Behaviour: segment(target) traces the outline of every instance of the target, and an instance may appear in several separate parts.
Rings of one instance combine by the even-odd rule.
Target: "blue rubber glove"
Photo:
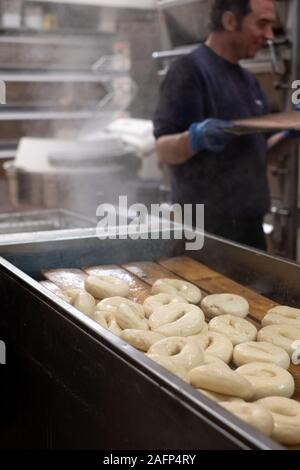
[[[214,152],[219,152],[223,151],[226,146],[235,136],[226,132],[226,129],[230,129],[233,125],[231,121],[227,121],[211,118],[199,123],[193,123],[189,128],[189,141],[192,148],[196,153],[203,150],[208,150]]]

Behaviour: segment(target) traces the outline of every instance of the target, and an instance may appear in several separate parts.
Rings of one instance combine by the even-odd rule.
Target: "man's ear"
[[[222,17],[222,22],[224,30],[229,32],[233,32],[237,30],[237,26],[238,26],[237,20],[233,12],[229,11],[225,11]]]

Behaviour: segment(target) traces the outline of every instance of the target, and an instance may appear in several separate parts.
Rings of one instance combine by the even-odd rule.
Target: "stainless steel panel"
[[[0,236],[6,234],[11,234],[29,232],[35,232],[72,229],[73,228],[82,228],[95,226],[96,221],[79,214],[74,213],[63,209],[56,209],[52,210],[44,210],[21,212],[15,213],[0,214]]]

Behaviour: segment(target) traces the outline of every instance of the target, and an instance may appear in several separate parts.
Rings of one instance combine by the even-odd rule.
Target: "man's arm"
[[[216,153],[224,151],[225,146],[235,137],[226,131],[232,127],[232,122],[213,118],[209,118],[202,122],[197,122],[192,124],[187,131],[171,135],[160,136],[157,141],[156,148],[159,160],[162,163],[173,165],[184,163],[200,152],[205,150]]]
[[[167,135],[159,137],[156,142],[156,150],[158,157],[160,163],[165,164],[172,165],[176,165],[184,163],[193,157],[194,153],[189,141],[189,135],[188,131],[185,132],[171,135]]]
[[[295,140],[287,138],[285,132],[280,132],[275,134],[268,139],[268,144],[267,158],[269,163],[275,163],[278,159],[284,155],[288,154],[292,149],[295,144]]]

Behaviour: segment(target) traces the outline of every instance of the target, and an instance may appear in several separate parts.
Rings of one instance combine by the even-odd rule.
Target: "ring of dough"
[[[151,331],[132,329],[126,329],[121,332],[120,337],[127,342],[132,346],[139,350],[144,352],[148,352],[149,348],[154,344],[165,337],[155,332]]]
[[[211,318],[217,316],[226,314],[230,314],[236,316],[244,318],[248,315],[249,311],[249,305],[246,299],[238,295],[234,294],[226,293],[220,294],[212,294],[205,297],[201,302],[201,307],[206,315]]]
[[[189,336],[190,339],[193,339],[197,341],[202,340],[203,335],[207,334],[208,332],[208,324],[205,322],[204,322],[202,327],[199,333],[198,333],[194,335]]]
[[[122,330],[118,324],[115,318],[115,313],[112,309],[110,310],[96,310],[91,316],[92,319],[106,329],[118,336],[120,336]]]
[[[71,299],[73,299],[62,291],[58,291],[54,293],[61,299],[70,304],[71,304]]]
[[[217,365],[203,365],[193,369],[189,373],[191,384],[196,388],[202,388],[206,390],[231,396],[246,399],[251,399],[254,392],[252,385],[246,378],[227,367],[221,367]]]
[[[199,345],[194,341],[184,337],[169,337],[157,342],[151,346],[149,350],[149,354],[157,354],[162,356],[171,357],[175,365],[183,366],[186,370],[190,370],[202,364],[204,360],[204,355],[203,351]]]
[[[209,330],[207,334],[203,334],[200,338],[201,345],[205,353],[215,356],[225,362],[229,363],[232,357],[233,347],[232,343],[228,337],[222,334]]]
[[[284,324],[300,328],[300,309],[298,309],[286,306],[276,306],[268,311],[262,321],[262,326],[266,326],[274,324]]]
[[[245,403],[233,401],[231,402],[225,401],[227,402],[219,402],[219,405],[226,409],[228,411],[239,417],[239,418],[268,436],[272,435],[274,424],[273,418],[271,412],[262,406],[256,403]]]
[[[254,341],[257,335],[257,331],[256,327],[246,320],[232,315],[220,315],[222,316],[214,317],[209,323],[209,330],[222,334],[228,337],[234,346],[241,343],[245,342]]]
[[[250,342],[246,343],[242,343],[236,346],[235,347],[233,353],[233,360],[234,364],[238,367],[248,363],[255,362],[265,362],[272,363],[284,369],[288,369],[290,362],[290,358],[287,352],[283,349],[270,343],[266,342]]]
[[[300,328],[288,325],[281,324],[283,325],[270,325],[263,328],[258,332],[257,341],[263,341],[271,343],[283,348],[291,357],[296,350],[291,346],[296,340],[300,340]]]
[[[257,403],[269,410],[272,414],[274,422],[274,427],[272,435],[273,439],[283,444],[290,445],[295,445],[300,444],[300,403],[294,400],[282,397],[267,397],[257,401]]]
[[[209,354],[210,353],[205,352],[204,355],[204,365],[218,366],[223,367],[229,368],[229,365],[219,358],[217,356]]]
[[[165,293],[161,293],[154,295],[150,296],[145,300],[143,304],[145,315],[148,318],[159,308],[164,305],[168,305],[174,302],[186,303],[186,299],[184,297],[177,295],[173,295]]]
[[[236,373],[246,377],[248,381],[252,384],[254,391],[253,400],[255,400],[269,396],[283,396],[288,398],[293,395],[295,388],[295,384],[293,376],[289,372],[274,364],[261,362],[251,362],[253,363],[246,364],[236,369]]]
[[[143,319],[145,317],[144,310],[142,305],[120,296],[114,296],[116,297],[112,297],[106,298],[102,300],[96,305],[96,309],[100,309],[100,310],[112,308],[114,309],[119,307],[121,303],[124,303],[128,305],[137,311],[138,315]]]
[[[156,354],[151,354],[147,353],[146,355],[151,359],[157,363],[183,380],[188,383],[189,383],[189,378],[188,373],[184,367],[177,365],[179,364],[176,365],[171,357],[163,356]]]
[[[95,306],[96,304],[95,300],[93,296],[87,292],[83,291],[76,293],[75,295],[72,299],[71,304],[80,311],[85,314],[89,316],[91,316],[95,310]]]
[[[110,276],[102,276],[89,275],[85,280],[85,289],[93,296],[98,299],[103,299],[109,297],[113,297],[117,296],[124,297],[128,297],[129,293],[129,285],[126,281]]]
[[[76,295],[83,292],[87,292],[86,290],[78,288],[67,288],[62,291],[63,295],[69,298],[69,303],[72,303],[73,300]]]
[[[239,402],[244,403],[246,402],[242,399],[237,397],[228,396],[218,393],[209,391],[202,389],[199,388],[198,391],[214,401],[219,402]]]
[[[175,303],[161,307],[149,317],[149,324],[151,329],[166,336],[188,336],[195,335],[202,330],[204,323],[204,315],[201,309],[197,306],[185,303]]]
[[[116,309],[114,315],[117,322],[119,326],[122,330],[127,329],[147,330],[149,329],[147,320],[140,318],[139,314],[138,314],[135,306],[132,306],[125,303],[121,303]]]
[[[152,294],[166,293],[172,295],[178,296],[182,296],[187,302],[194,304],[198,304],[201,300],[202,294],[199,288],[193,284],[189,282],[184,280],[175,279],[171,279],[165,278],[167,279],[160,279],[155,282],[152,287]]]

